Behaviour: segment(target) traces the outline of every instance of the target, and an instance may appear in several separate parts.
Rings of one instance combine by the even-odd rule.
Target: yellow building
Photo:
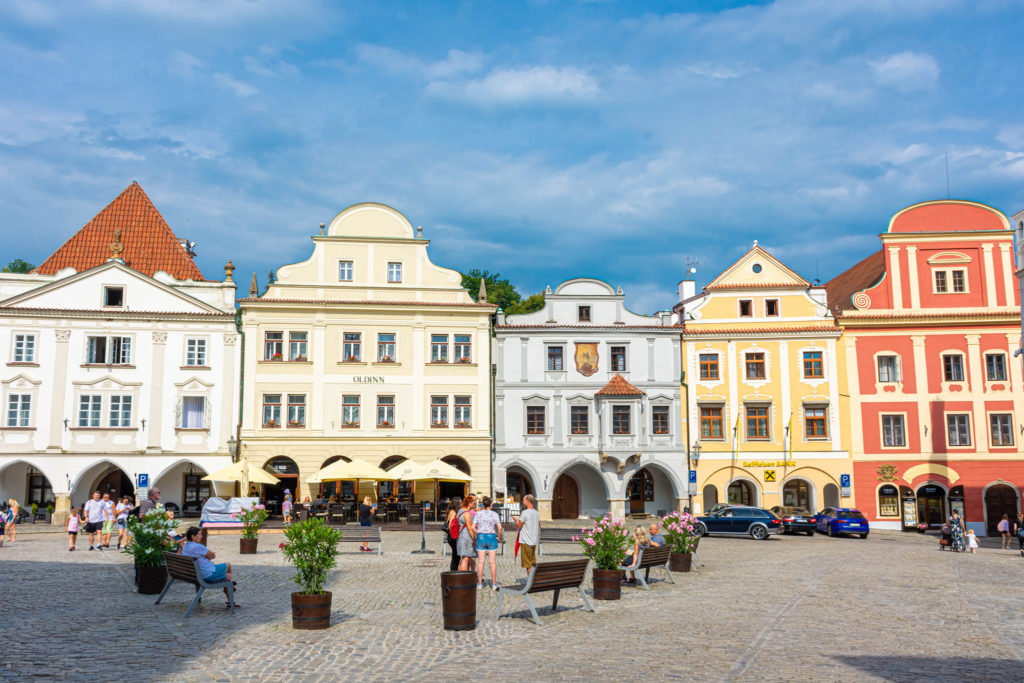
[[[313,253],[307,261],[281,267],[267,292],[240,300],[244,338],[243,403],[240,456],[276,474],[282,484],[261,491],[266,501],[280,500],[286,487],[299,499],[335,494],[352,498],[351,484],[310,484],[307,480],[325,466],[338,460],[358,458],[387,469],[407,458],[423,463],[441,458],[473,476],[469,490],[488,492],[491,484],[490,369],[490,318],[495,306],[475,303],[461,285],[460,273],[431,264],[427,252],[428,243],[399,212],[381,204],[363,203],[344,210],[313,238]],[[379,487],[364,481],[358,495],[396,495],[412,498],[411,484],[384,481]],[[443,485],[442,496],[463,493],[463,484]],[[432,487],[415,491],[415,500],[431,500]]]
[[[692,457],[696,456],[697,487],[693,500],[694,513],[704,512],[718,502],[756,505],[770,508],[777,505],[801,506],[815,512],[826,506],[852,505],[852,491],[842,487],[844,476],[851,474],[848,439],[846,382],[842,355],[837,347],[841,332],[828,309],[824,287],[814,286],[754,243],[754,247],[706,286],[702,293],[694,295],[692,282],[680,283],[680,302],[674,310],[684,323],[682,355],[688,398],[684,408]]]

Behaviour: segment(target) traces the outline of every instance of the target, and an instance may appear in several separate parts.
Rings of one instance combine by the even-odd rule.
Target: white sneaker
[[[499,585],[497,584],[492,584],[492,587],[494,591],[498,591],[499,589]]]
[[[480,590],[484,589],[483,588],[483,584],[482,583],[478,583],[477,585],[477,589]]]

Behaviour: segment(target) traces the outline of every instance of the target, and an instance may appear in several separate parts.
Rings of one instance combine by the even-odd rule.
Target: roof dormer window
[[[578,322],[591,322],[591,307],[582,305],[578,307]]]
[[[103,307],[123,307],[124,303],[124,286],[105,286],[103,289]]]

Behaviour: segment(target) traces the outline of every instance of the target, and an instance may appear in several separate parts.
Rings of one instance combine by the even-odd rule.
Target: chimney
[[[680,302],[687,300],[695,295],[695,280],[687,279],[678,283],[678,294]]]

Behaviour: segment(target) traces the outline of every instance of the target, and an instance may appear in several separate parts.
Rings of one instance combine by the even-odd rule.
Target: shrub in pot
[[[245,508],[237,513],[233,513],[231,517],[239,519],[243,524],[243,528],[242,535],[240,539],[240,554],[255,554],[257,551],[259,529],[268,517],[268,513],[263,504],[258,504],[249,508]]]
[[[138,592],[144,594],[158,594],[163,588],[167,579],[166,568],[162,552],[166,550],[173,550],[175,545],[168,536],[169,531],[176,529],[177,524],[173,519],[169,519],[164,509],[159,507],[151,510],[141,517],[129,516],[127,520],[127,528],[132,537],[132,544],[122,551],[133,556],[137,570]]]
[[[53,504],[48,504],[45,509],[45,521],[48,525],[52,523],[52,516],[55,509]]]
[[[691,513],[675,511],[665,516],[662,521],[663,525],[662,532],[671,550],[670,559],[670,567],[672,571],[686,572],[690,571],[693,553],[699,540],[696,518]]]
[[[324,591],[329,571],[335,566],[339,543],[343,532],[327,526],[321,518],[313,518],[293,524],[285,529],[286,541],[280,545],[287,561],[296,567],[295,582],[301,587],[301,591],[291,593],[293,629],[325,629],[329,627],[332,596],[331,592]]]
[[[581,544],[585,555],[594,561],[593,577],[593,595],[595,599],[615,600],[621,598],[621,580],[624,572],[619,569],[626,555],[630,540],[630,534],[623,519],[614,519],[607,513],[592,529],[581,529],[581,535],[572,537]]]
[[[36,522],[36,517],[38,509],[38,505],[36,503],[32,503],[30,507],[30,517],[29,521],[33,524]]]

